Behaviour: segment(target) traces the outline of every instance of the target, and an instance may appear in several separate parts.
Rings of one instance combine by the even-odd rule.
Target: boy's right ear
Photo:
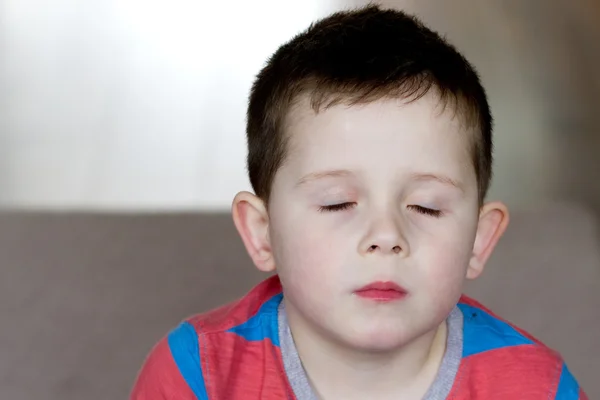
[[[269,223],[268,214],[265,203],[255,195],[249,192],[240,192],[235,197],[233,201],[232,208],[233,221],[250,257],[258,269],[264,272],[271,272],[275,270],[275,263],[269,237]]]

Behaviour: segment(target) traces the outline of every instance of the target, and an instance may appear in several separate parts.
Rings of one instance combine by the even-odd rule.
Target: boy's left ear
[[[504,234],[509,222],[509,213],[507,208],[502,202],[492,202],[484,204],[480,211],[478,225],[472,255],[467,272],[467,279],[476,279],[482,272],[486,263],[494,249],[500,238]]]

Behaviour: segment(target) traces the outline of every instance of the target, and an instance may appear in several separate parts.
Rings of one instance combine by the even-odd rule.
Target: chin
[[[377,328],[364,331],[354,331],[354,335],[348,341],[351,347],[369,352],[387,352],[401,347],[406,345],[415,339],[410,333],[394,327],[394,329]]]
[[[402,340],[401,338],[393,338],[387,337],[382,340],[362,340],[352,343],[352,348],[363,352],[370,353],[389,353],[393,351],[401,348],[406,345],[409,341]]]

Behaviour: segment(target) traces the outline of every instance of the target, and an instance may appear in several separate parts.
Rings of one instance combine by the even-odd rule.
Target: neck
[[[321,400],[335,399],[374,398],[380,399],[393,398],[422,398],[435,379],[444,354],[446,345],[447,329],[445,321],[438,327],[413,341],[393,350],[384,352],[373,352],[348,348],[342,344],[327,339],[312,329],[304,329],[304,322],[295,317],[296,313],[290,310],[288,319],[298,353],[311,385]]]

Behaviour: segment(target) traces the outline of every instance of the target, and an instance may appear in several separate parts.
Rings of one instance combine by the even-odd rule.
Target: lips
[[[383,302],[388,302],[403,299],[407,294],[406,290],[394,282],[385,282],[381,281],[379,282],[374,282],[359,289],[354,292],[359,297],[371,300]]]

